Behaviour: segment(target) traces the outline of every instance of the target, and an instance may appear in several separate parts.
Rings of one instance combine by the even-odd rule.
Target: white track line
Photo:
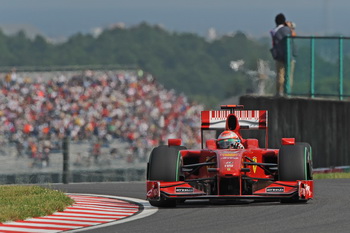
[[[0,230],[0,232],[6,231],[6,232],[9,231],[19,232],[28,233],[56,233],[59,231],[55,230],[50,230],[32,229],[28,228],[28,229],[23,228],[9,227],[5,228],[7,229],[3,229],[3,231]]]
[[[96,226],[88,227],[83,229],[79,229],[68,231],[66,231],[70,233],[73,232],[81,232],[87,230],[94,229],[98,229],[98,228],[110,226],[119,224],[132,221],[150,216],[151,215],[152,215],[158,211],[158,208],[151,206],[148,201],[147,201],[140,199],[124,197],[116,196],[96,195],[95,196],[105,197],[108,198],[115,198],[127,201],[135,202],[142,205],[145,209],[140,213],[136,215],[123,219],[116,221],[103,224]],[[87,195],[89,195],[94,196],[94,195],[90,194],[86,194]],[[83,194],[81,195],[85,195],[85,194]]]

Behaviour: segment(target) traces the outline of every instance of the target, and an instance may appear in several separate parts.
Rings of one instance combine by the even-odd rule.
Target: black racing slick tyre
[[[148,165],[147,180],[161,181],[168,182],[178,181],[180,176],[181,168],[181,157],[178,151],[186,149],[186,147],[180,146],[171,146],[163,145],[157,147],[153,149],[150,156]],[[149,201],[151,205],[159,207],[172,207],[176,206],[176,200],[171,199],[167,199],[163,197],[159,200],[151,200]]]
[[[306,143],[298,143],[294,145],[283,145],[280,149],[278,159],[278,172],[280,181],[286,181],[307,180],[312,179],[312,165],[311,146]]]
[[[307,176],[307,180],[313,180],[313,168],[312,153],[312,149],[310,145],[310,144],[304,142],[300,142],[296,144],[299,145],[304,145],[306,148],[306,153],[305,157],[306,161]]]
[[[179,169],[180,158],[179,151],[187,148],[180,146],[169,146],[163,145],[157,147],[152,150],[149,160],[148,180],[153,180],[169,182],[178,181],[180,168]]]
[[[311,146],[307,143],[298,143],[294,145],[283,145],[280,149],[278,159],[278,166],[279,180],[282,181],[310,180],[312,180],[312,151]],[[299,200],[297,196],[290,199],[281,199],[281,203],[306,203],[308,200]]]

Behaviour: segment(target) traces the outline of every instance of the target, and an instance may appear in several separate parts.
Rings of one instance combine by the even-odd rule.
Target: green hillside
[[[211,105],[229,97],[244,94],[252,85],[252,81],[243,74],[232,70],[229,65],[232,60],[244,59],[246,69],[257,70],[257,59],[269,60],[272,70],[274,66],[269,53],[269,39],[256,39],[248,38],[243,32],[237,32],[231,36],[225,36],[212,42],[205,41],[206,39],[195,34],[170,32],[159,27],[143,23],[137,26],[127,29],[117,28],[105,30],[96,38],[89,34],[77,34],[69,38],[66,42],[59,44],[48,43],[43,37],[38,36],[33,40],[28,39],[23,31],[13,36],[7,36],[0,31],[0,66],[37,66],[41,67],[75,65],[120,65],[124,67],[137,67],[153,74],[158,81],[168,88],[172,88],[180,93],[184,93],[195,100]],[[302,75],[309,73],[307,65],[303,65],[308,56],[304,56],[308,51],[302,47],[299,51],[297,72],[302,72]],[[327,74],[323,81],[328,82],[336,76],[336,70],[331,73],[319,70],[319,74]],[[321,60],[319,69],[324,69],[328,66],[327,61]],[[324,85],[327,90],[334,91],[338,87],[330,85]],[[303,87],[307,87],[307,79],[300,82]]]

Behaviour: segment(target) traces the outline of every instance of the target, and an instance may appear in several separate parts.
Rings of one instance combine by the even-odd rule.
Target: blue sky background
[[[22,24],[31,25],[37,28],[45,35],[52,37],[69,36],[78,32],[89,33],[92,28],[103,27],[119,22],[123,22],[128,26],[133,26],[143,22],[151,24],[162,24],[168,31],[187,32],[192,32],[202,35],[206,35],[208,28],[214,27],[220,35],[240,30],[252,36],[267,36],[270,29],[274,27],[274,16],[282,11],[290,21],[295,21],[299,35],[321,35],[338,33],[350,37],[350,1],[346,0],[294,0],[290,1],[272,0],[180,0],[173,1],[163,0],[0,0],[0,25],[9,25]]]

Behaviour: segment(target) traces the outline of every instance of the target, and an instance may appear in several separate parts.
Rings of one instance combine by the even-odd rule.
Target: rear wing
[[[203,147],[203,130],[225,130],[227,125],[226,126],[226,122],[230,122],[227,117],[231,118],[232,114],[234,114],[236,119],[239,126],[239,128],[235,122],[234,127],[237,130],[258,130],[262,129],[265,130],[265,143],[266,149],[268,146],[268,110],[236,110],[244,107],[241,105],[222,105],[220,108],[224,110],[209,110],[201,112],[201,131],[202,149]]]
[[[268,110],[236,110],[232,112],[236,116],[239,123],[240,129],[268,129]],[[201,130],[224,130],[226,127],[226,120],[231,111],[227,110],[216,110],[212,111],[201,111]]]

